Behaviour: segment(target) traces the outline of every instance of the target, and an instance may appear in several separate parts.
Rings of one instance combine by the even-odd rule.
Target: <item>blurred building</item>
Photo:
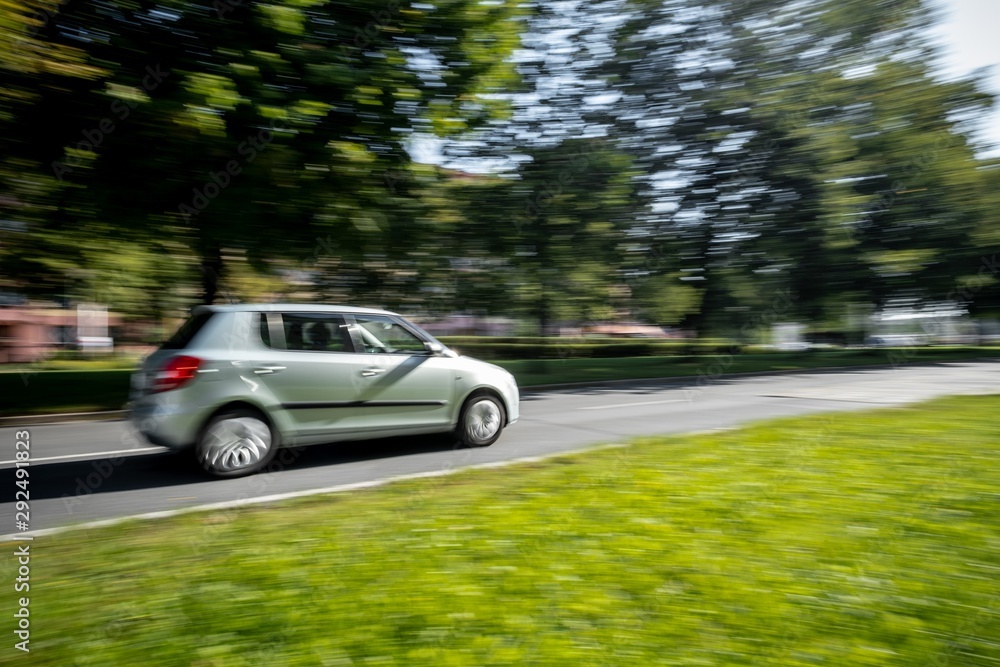
[[[940,307],[936,309],[921,310],[917,309],[890,309],[875,313],[870,320],[869,333],[865,340],[866,344],[886,346],[953,345],[972,345],[979,344],[980,340],[978,323],[968,315],[964,309],[956,307]]]
[[[113,342],[108,334],[112,327],[118,327],[123,322],[120,315],[90,308],[76,309],[27,306],[0,307],[0,363],[31,363],[48,357],[58,350],[69,349],[110,349]]]

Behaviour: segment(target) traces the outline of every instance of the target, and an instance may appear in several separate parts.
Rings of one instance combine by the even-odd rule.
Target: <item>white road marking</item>
[[[599,410],[619,408],[633,407],[664,404],[679,403],[688,402],[683,399],[671,399],[669,400],[661,400],[608,405],[583,407],[577,408],[579,410]]]
[[[72,459],[89,458],[98,459],[111,457],[117,455],[132,454],[162,451],[170,451],[161,447],[146,447],[144,448],[135,448],[126,450],[122,450],[103,452],[95,452],[56,456],[48,457],[32,457],[29,463],[74,460]],[[8,461],[0,461],[0,465],[13,465],[18,462],[14,460]]]

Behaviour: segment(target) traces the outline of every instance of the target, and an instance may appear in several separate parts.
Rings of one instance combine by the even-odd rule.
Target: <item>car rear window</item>
[[[160,349],[171,350],[178,350],[186,348],[194,337],[204,326],[215,313],[209,312],[201,312],[188,319],[168,340],[162,344]]]

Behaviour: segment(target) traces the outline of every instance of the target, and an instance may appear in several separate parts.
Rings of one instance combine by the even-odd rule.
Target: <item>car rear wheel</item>
[[[275,456],[278,446],[278,440],[270,426],[259,413],[249,410],[237,410],[218,415],[211,420],[203,431],[196,448],[197,460],[206,471],[217,477],[232,478],[255,473],[265,467]]]
[[[498,399],[488,395],[480,395],[469,399],[463,408],[457,431],[458,440],[464,445],[470,447],[485,447],[493,444],[501,435],[505,421],[505,411]]]

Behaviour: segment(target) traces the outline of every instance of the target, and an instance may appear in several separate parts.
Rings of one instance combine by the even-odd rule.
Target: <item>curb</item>
[[[102,421],[111,421],[125,418],[127,410],[114,410],[112,411],[46,414],[16,416],[0,417],[0,427],[21,426],[21,425],[34,426],[79,422]]]

